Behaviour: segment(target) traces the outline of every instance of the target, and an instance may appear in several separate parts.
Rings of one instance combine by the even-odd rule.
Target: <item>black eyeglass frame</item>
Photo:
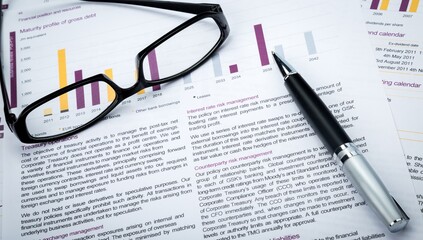
[[[10,111],[11,109],[3,73],[2,67],[0,67],[0,83],[4,104],[4,110],[6,121],[10,129],[22,143],[36,143],[52,141],[72,135],[82,131],[93,125],[109,113],[124,100],[129,97],[146,88],[162,84],[179,78],[189,73],[200,66],[203,63],[222,45],[229,35],[230,29],[227,21],[219,4],[199,3],[193,3],[162,1],[138,0],[82,0],[82,1],[126,4],[157,8],[161,9],[188,13],[196,15],[176,27],[152,43],[136,55],[136,64],[138,72],[138,78],[135,84],[128,88],[121,88],[104,74],[98,74],[69,85],[53,92],[28,105],[22,111],[18,117]],[[90,121],[79,127],[64,133],[47,137],[34,137],[30,135],[26,123],[26,119],[29,113],[38,107],[68,92],[88,84],[101,81],[107,83],[116,92],[114,101],[101,113]],[[210,18],[214,20],[218,26],[221,33],[219,39],[209,52],[204,55],[198,62],[178,74],[164,78],[159,80],[149,81],[145,78],[142,68],[142,63],[149,53],[161,44],[183,30],[195,23],[206,18]],[[2,25],[2,12],[0,15],[0,28]],[[1,37],[0,39],[0,54],[1,52]],[[2,65],[0,55],[0,66]],[[1,5],[3,0],[0,0]]]

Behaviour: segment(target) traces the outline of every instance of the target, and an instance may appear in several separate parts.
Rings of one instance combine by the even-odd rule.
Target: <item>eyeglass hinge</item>
[[[14,132],[13,129],[13,127],[12,127],[16,121],[17,119],[15,114],[11,113],[7,114],[5,117],[7,118],[6,121],[7,122],[9,127],[12,132]]]

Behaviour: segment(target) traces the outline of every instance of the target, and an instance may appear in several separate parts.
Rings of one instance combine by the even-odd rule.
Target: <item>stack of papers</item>
[[[422,62],[421,41],[411,19],[421,18],[421,10],[412,11],[419,1],[407,1],[409,6],[405,12],[389,8],[394,1],[365,1],[329,0],[289,0],[241,1],[212,1],[220,4],[230,25],[231,35],[218,52],[200,68],[177,81],[138,93],[126,101],[101,122],[79,134],[56,142],[29,145],[23,144],[6,128],[0,143],[3,166],[2,217],[2,239],[246,239],[418,239],[423,233],[420,207],[421,195],[421,128],[418,114],[403,105],[421,107],[421,75],[417,66]],[[59,65],[67,69],[67,85],[75,82],[74,72],[82,72],[85,78],[102,72],[113,76],[113,81],[125,88],[134,83],[134,58],[139,51],[190,16],[149,8],[69,1],[39,1],[38,7],[29,7],[29,1],[11,1],[3,12],[5,22],[2,27],[3,68],[7,85],[17,84],[17,89],[8,93],[16,102],[11,111],[18,113],[29,104],[61,86]],[[411,219],[406,230],[391,234],[365,203],[321,143],[287,92],[279,71],[271,58],[271,50],[283,56],[299,71],[325,102],[383,180],[389,190]],[[59,104],[50,106],[42,117],[53,119],[51,127],[60,128],[60,117],[77,118],[79,113],[93,110],[88,100],[83,108],[78,108],[74,97],[69,96],[69,110],[62,114]],[[395,55],[402,57],[398,64]],[[16,69],[17,77],[11,77]]]

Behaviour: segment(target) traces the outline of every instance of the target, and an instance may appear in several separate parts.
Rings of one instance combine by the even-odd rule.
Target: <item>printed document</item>
[[[391,108],[399,136],[402,144],[410,174],[414,184],[420,208],[423,209],[423,92],[423,32],[418,30],[423,20],[423,5],[421,1],[408,1],[400,0],[382,1],[368,0],[363,2],[362,8],[368,32],[374,51],[380,75],[380,82],[386,93],[387,99]]]
[[[81,133],[53,142],[34,144],[23,144],[6,128],[2,140],[3,180],[2,239],[96,239],[100,240],[131,239],[209,239],[213,240],[240,239],[250,240],[257,239],[285,240],[290,239],[419,239],[422,235],[422,220],[416,196],[385,93],[380,86],[380,80],[365,25],[356,19],[363,17],[359,2],[344,0],[286,0],[244,1],[227,0],[219,1],[231,28],[230,37],[216,54],[199,69],[174,82],[143,91],[126,100],[99,123]],[[30,1],[41,3],[36,7],[16,4],[29,1],[11,1],[3,16],[6,23],[2,31],[3,66],[7,85],[16,84],[17,88],[8,92],[14,101],[13,112],[18,114],[24,107],[60,87],[59,72],[66,68],[67,84],[74,83],[76,71],[86,77],[105,72],[121,87],[131,86],[136,80],[134,58],[139,51],[190,16],[156,9],[74,1]],[[390,233],[365,203],[307,123],[285,88],[279,71],[271,58],[270,51],[276,51],[294,66],[316,91],[367,158],[411,219],[406,229],[398,233]],[[74,96],[69,96],[69,110],[61,113],[60,104],[51,106],[41,115],[52,128],[62,128],[60,119],[68,118],[75,119],[95,108],[87,98],[83,108],[78,108]],[[107,100],[107,91],[100,91],[100,104]],[[87,94],[94,90],[85,88]]]

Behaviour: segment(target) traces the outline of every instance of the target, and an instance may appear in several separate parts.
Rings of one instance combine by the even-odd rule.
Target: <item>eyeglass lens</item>
[[[194,65],[206,55],[215,45],[218,41],[220,36],[220,29],[213,19],[209,18],[205,18],[189,26],[161,44],[148,54],[148,57],[143,60],[142,69],[146,80],[149,81],[157,80],[173,76],[189,68]],[[203,36],[200,38],[197,36]]]
[[[30,135],[35,138],[40,137],[50,137],[65,133],[83,126],[103,113],[113,102],[116,97],[116,94],[112,87],[103,81],[98,81],[83,86],[65,93],[39,106],[30,112],[26,120],[26,124]],[[195,23],[184,29],[158,46],[152,51],[148,53],[147,57],[142,61],[142,70],[146,81],[154,81],[174,76],[188,69],[199,62],[205,55],[211,51],[219,40],[220,36],[220,29],[214,20],[210,18],[205,18]],[[53,106],[60,106],[61,118],[52,117]],[[75,79],[81,80],[85,77],[77,71],[75,74]],[[85,108],[86,103],[90,105],[90,109],[83,111],[76,111]],[[113,80],[112,73],[106,74]]]

